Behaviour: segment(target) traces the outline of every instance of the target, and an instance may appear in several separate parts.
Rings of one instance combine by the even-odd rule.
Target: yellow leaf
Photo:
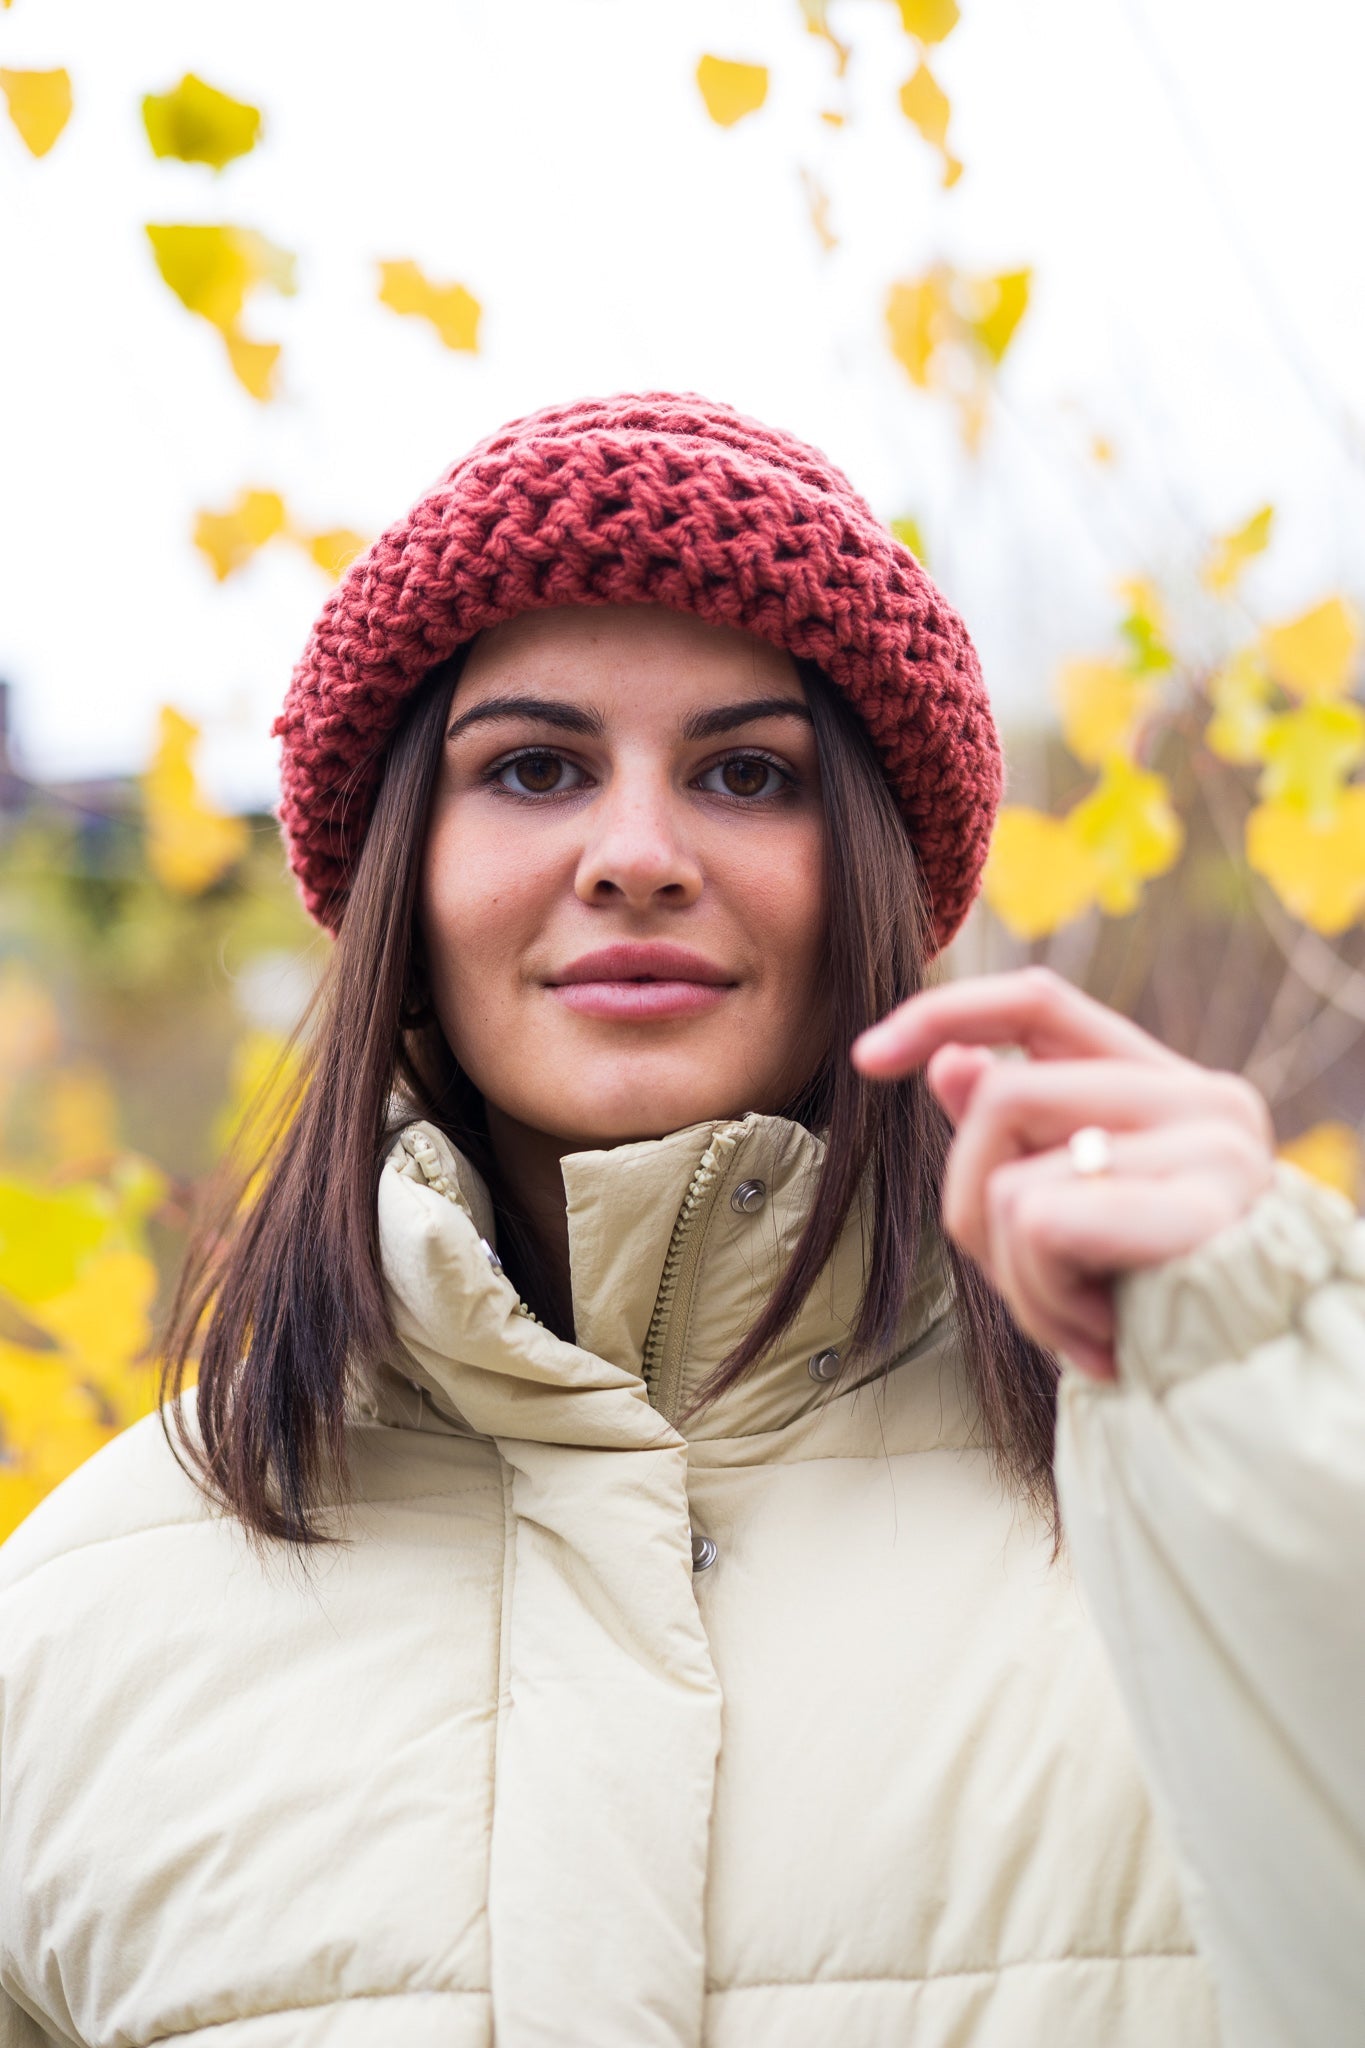
[[[931,272],[920,280],[895,283],[889,289],[886,302],[886,318],[892,352],[918,386],[926,389],[930,382],[931,359],[948,332],[951,315],[939,275]]]
[[[943,155],[941,183],[945,189],[953,187],[958,181],[964,169],[963,162],[945,148]]]
[[[1328,936],[1345,930],[1365,913],[1365,787],[1346,790],[1331,820],[1318,820],[1299,807],[1273,802],[1259,804],[1247,817],[1246,848],[1249,866],[1268,881],[1287,908],[1310,927]]]
[[[205,163],[220,171],[227,163],[250,152],[260,137],[261,110],[217,90],[192,73],[187,73],[176,88],[164,95],[146,95],[142,102],[143,121],[153,153],[158,157]]]
[[[730,61],[707,54],[702,56],[697,66],[696,79],[709,115],[719,125],[728,127],[762,107],[767,96],[769,75],[767,66]]]
[[[379,301],[398,313],[425,318],[435,327],[444,345],[452,351],[477,351],[481,303],[460,284],[437,285],[428,280],[415,261],[401,260],[380,263],[381,282],[378,293]]]
[[[829,218],[829,194],[813,173],[802,166],[800,173],[807,204],[808,217],[822,249],[828,253],[838,246],[838,237],[831,228]]]
[[[1150,579],[1139,577],[1118,579],[1117,591],[1128,608],[1120,623],[1120,632],[1130,648],[1128,664],[1134,674],[1145,675],[1163,672],[1173,667],[1173,657],[1165,641],[1164,608],[1160,593]]]
[[[201,511],[196,515],[193,537],[195,544],[211,563],[216,578],[221,582],[251,559],[256,551],[285,530],[287,521],[284,501],[277,492],[249,488],[240,492],[234,505],[224,513]]]
[[[248,294],[261,286],[289,296],[296,290],[295,257],[252,229],[213,224],[148,225],[146,229],[161,276],[187,309],[205,319],[222,333],[233,372],[253,397],[264,400],[273,395],[273,377],[280,351],[277,344],[251,341],[240,333],[238,325]]]
[[[1206,729],[1205,738],[1212,751],[1223,759],[1243,766],[1261,759],[1266,734],[1273,720],[1268,705],[1276,687],[1254,648],[1242,648],[1210,679],[1209,694],[1215,714]]]
[[[1184,829],[1171,804],[1167,780],[1120,757],[1109,758],[1096,787],[1071,813],[1068,821],[1077,841],[1098,861],[1103,875],[1096,893],[1101,908],[1109,915],[1126,915],[1138,905],[1142,882],[1168,870],[1178,857],[1184,842]]]
[[[16,1179],[0,1180],[0,1289],[29,1311],[72,1287],[84,1262],[107,1240],[115,1221],[115,1209],[105,1190],[87,1182],[57,1191],[33,1188]]]
[[[1137,726],[1153,705],[1154,685],[1115,660],[1077,659],[1064,663],[1057,674],[1056,689],[1064,736],[1071,753],[1084,765],[1098,767],[1112,755],[1129,749]]]
[[[339,577],[348,565],[361,554],[368,545],[367,537],[348,529],[339,528],[300,538],[304,548],[316,565],[334,579]]]
[[[1029,941],[1048,934],[1093,906],[1102,878],[1100,863],[1075,840],[1069,821],[1021,806],[1006,806],[998,816],[984,878],[984,897],[991,908],[1015,935]]]
[[[912,553],[922,566],[928,567],[928,558],[926,546],[921,529],[917,521],[910,515],[890,521],[890,530],[894,537]]]
[[[60,1019],[51,994],[23,962],[10,958],[0,968],[0,1078],[6,1078],[18,1072],[40,1066],[55,1058],[61,1043]]]
[[[1349,773],[1365,755],[1365,710],[1353,702],[1311,701],[1268,722],[1261,741],[1261,757],[1266,764],[1258,786],[1262,797],[1304,810],[1325,823],[1334,815]]]
[[[1097,433],[1091,436],[1090,447],[1091,459],[1103,466],[1112,466],[1116,460],[1116,446],[1109,437]]]
[[[1278,1156],[1328,1186],[1334,1188],[1355,1204],[1361,1193],[1362,1172],[1365,1168],[1365,1148],[1357,1131],[1343,1123],[1329,1120],[1316,1124],[1297,1138],[1279,1147]]]
[[[223,1153],[235,1146],[248,1158],[258,1155],[279,1131],[281,1121],[292,1108],[301,1071],[299,1054],[287,1038],[275,1032],[254,1030],[247,1032],[234,1049],[229,1074],[229,1098],[213,1124],[214,1142]]]
[[[950,102],[922,60],[915,72],[901,88],[899,98],[901,109],[927,142],[940,150],[944,149],[950,114]]]
[[[42,1304],[39,1315],[42,1327],[54,1336],[83,1371],[107,1374],[125,1366],[148,1350],[152,1334],[151,1313],[157,1287],[156,1267],[148,1256],[132,1250],[110,1249],[91,1258],[83,1267],[78,1282],[68,1293]]]
[[[276,392],[276,372],[281,352],[280,344],[252,341],[235,330],[224,332],[224,340],[230,364],[238,380],[252,397],[262,401],[270,400]]]
[[[924,44],[932,44],[943,40],[956,25],[961,15],[955,0],[898,0],[904,29]]]
[[[32,155],[39,159],[51,150],[69,120],[73,103],[70,77],[66,70],[28,71],[0,69],[0,88],[4,91],[12,123]]]
[[[1287,690],[1306,698],[1338,697],[1348,689],[1361,638],[1361,619],[1349,601],[1336,595],[1293,620],[1263,631],[1260,644],[1268,667]]]
[[[261,285],[291,296],[296,288],[294,257],[255,231],[230,225],[196,224],[149,224],[146,229],[161,276],[183,305],[226,333],[235,329],[249,292]]]
[[[851,47],[841,42],[831,30],[828,19],[829,0],[801,0],[801,10],[808,32],[819,37],[830,45],[835,59],[835,75],[840,78],[844,76],[851,52]]]
[[[973,312],[969,322],[971,333],[995,366],[1000,363],[1027,308],[1032,272],[1026,268],[1017,271],[971,280],[969,288],[973,304]]]
[[[108,1163],[117,1149],[117,1102],[109,1079],[99,1068],[88,1062],[61,1068],[46,1080],[42,1128],[46,1145],[50,1147],[50,1165],[64,1171],[74,1168],[96,1169]]]
[[[242,819],[222,813],[208,801],[199,788],[192,761],[200,729],[169,706],[161,711],[157,750],[143,782],[148,864],[158,881],[176,893],[197,896],[221,878],[245,854],[249,830]]]
[[[1216,538],[1201,571],[1201,577],[1206,587],[1216,593],[1225,594],[1234,588],[1248,563],[1265,550],[1269,543],[1275,508],[1267,503],[1233,531]]]

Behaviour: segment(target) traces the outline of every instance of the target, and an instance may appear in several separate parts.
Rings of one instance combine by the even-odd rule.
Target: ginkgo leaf
[[[216,89],[192,73],[187,73],[176,88],[162,95],[146,95],[142,102],[143,121],[152,151],[158,157],[208,164],[220,172],[226,164],[252,151],[259,139],[262,122],[261,110]]]
[[[1118,591],[1128,608],[1120,622],[1119,631],[1130,647],[1129,665],[1135,674],[1146,675],[1165,672],[1174,665],[1174,658],[1167,644],[1163,602],[1155,585],[1148,578],[1130,577],[1119,580]]]
[[[902,111],[929,144],[940,150],[944,149],[950,115],[950,101],[922,60],[916,70],[900,89],[899,100]]]
[[[960,12],[955,0],[898,0],[903,28],[923,44],[932,44],[943,40],[952,30],[960,19]]]
[[[767,66],[727,60],[706,53],[698,62],[696,80],[708,113],[713,121],[724,127],[732,126],[764,105],[768,91],[769,73]]]
[[[245,821],[216,809],[200,790],[193,763],[200,728],[168,706],[160,714],[159,739],[149,770],[143,778],[143,797],[147,836],[147,862],[156,878],[166,887],[179,894],[198,895],[222,877],[245,853],[249,837]]]
[[[932,271],[922,279],[892,284],[887,295],[885,311],[892,352],[916,384],[923,388],[929,386],[932,357],[950,330],[951,312],[939,276]]]
[[[1184,828],[1170,800],[1170,789],[1164,777],[1118,756],[1107,760],[1099,784],[1072,810],[1067,821],[1077,842],[1098,862],[1102,875],[1096,893],[1101,908],[1109,915],[1126,915],[1138,906],[1143,882],[1167,871],[1177,860],[1184,842]]]
[[[838,39],[831,29],[828,18],[829,0],[800,0],[802,14],[808,32],[822,39],[830,45],[835,58],[835,75],[840,78],[844,76],[851,53],[851,47]]]
[[[345,528],[338,528],[307,536],[300,536],[301,544],[317,566],[334,579],[339,577],[352,561],[356,559],[369,544],[366,536]]]
[[[1248,563],[1265,550],[1270,541],[1275,509],[1267,503],[1238,527],[1215,540],[1201,571],[1201,578],[1207,588],[1218,594],[1226,594],[1235,587]]]
[[[968,286],[974,304],[969,324],[972,335],[994,365],[999,365],[1027,309],[1033,271],[1026,269],[970,280]]]
[[[1097,768],[1113,755],[1129,749],[1137,727],[1154,703],[1154,685],[1119,661],[1100,659],[1075,659],[1064,663],[1058,672],[1055,689],[1066,745],[1079,762]]]
[[[73,100],[70,76],[64,68],[49,70],[14,70],[0,68],[0,88],[5,94],[12,123],[31,154],[37,159],[48,153],[60,136],[71,115]]]
[[[1361,640],[1361,621],[1353,605],[1341,596],[1334,596],[1295,619],[1263,630],[1260,643],[1267,666],[1286,689],[1307,699],[1341,696],[1349,687]]]
[[[68,1065],[45,1077],[43,1119],[44,1143],[51,1148],[51,1165],[62,1172],[80,1167],[88,1172],[105,1166],[117,1149],[118,1105],[108,1076],[90,1061]]]
[[[822,249],[828,253],[838,246],[838,237],[830,226],[829,213],[830,203],[829,194],[813,173],[803,166],[800,172],[810,222]]]
[[[1365,1167],[1365,1149],[1360,1134],[1349,1125],[1338,1121],[1328,1120],[1316,1124],[1295,1139],[1280,1146],[1277,1155],[1324,1184],[1335,1189],[1355,1204],[1359,1199]]]
[[[115,1209],[106,1191],[89,1182],[56,1191],[36,1189],[14,1178],[0,1180],[0,1289],[30,1312],[73,1287],[84,1262],[108,1239],[115,1220]]]
[[[238,324],[248,293],[263,286],[289,296],[296,290],[295,257],[255,231],[225,224],[148,225],[146,230],[163,279],[188,310],[207,320],[222,333],[234,374],[254,398],[265,400],[274,395],[274,377],[280,353],[278,344],[251,341],[240,333]]]
[[[1101,863],[1076,840],[1069,821],[1023,806],[1005,806],[998,815],[984,876],[984,895],[989,906],[1015,935],[1028,941],[1046,935],[1093,906],[1103,877]]]
[[[149,224],[146,229],[161,276],[183,305],[226,333],[237,326],[249,291],[266,286],[286,296],[296,291],[295,257],[253,230],[226,224]]]
[[[1259,782],[1259,793],[1266,799],[1300,808],[1325,823],[1335,812],[1348,776],[1365,755],[1365,710],[1353,702],[1311,701],[1269,721],[1262,737],[1260,755],[1266,764]]]
[[[914,517],[907,515],[890,521],[890,530],[894,537],[910,550],[922,566],[928,567],[928,554],[922,531],[918,522]]]
[[[1246,853],[1251,868],[1266,879],[1289,910],[1316,931],[1329,936],[1345,930],[1365,914],[1365,787],[1345,790],[1330,820],[1317,819],[1299,807],[1279,802],[1261,803],[1249,814],[1246,827]]]
[[[193,532],[194,544],[208,559],[220,583],[250,560],[260,548],[284,531],[287,523],[284,501],[277,492],[249,488],[240,492],[234,505],[223,513],[200,511],[196,516]]]
[[[145,1353],[152,1337],[151,1312],[157,1289],[155,1264],[144,1253],[111,1247],[87,1260],[74,1288],[41,1304],[40,1323],[80,1365],[98,1373],[113,1371]]]
[[[224,341],[230,364],[238,380],[253,398],[264,402],[276,395],[278,363],[282,352],[279,344],[253,341],[234,330],[224,332]]]
[[[1275,692],[1274,682],[1254,648],[1242,648],[1210,679],[1209,694],[1215,714],[1206,729],[1205,738],[1212,751],[1223,759],[1243,766],[1260,760],[1267,731],[1273,722],[1269,702]]]
[[[11,958],[0,965],[0,1080],[44,1064],[55,1057],[62,1041],[59,1013],[50,991],[24,962]]]
[[[430,281],[415,262],[406,259],[379,263],[380,281],[378,300],[397,313],[425,318],[435,327],[444,345],[452,351],[477,351],[481,303],[460,283],[437,285]]]

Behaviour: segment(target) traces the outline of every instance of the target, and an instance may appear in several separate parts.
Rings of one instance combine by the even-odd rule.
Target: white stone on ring
[[[1067,1149],[1073,1173],[1082,1177],[1093,1177],[1109,1173],[1113,1167],[1113,1146],[1111,1134],[1104,1128],[1097,1126],[1086,1126],[1075,1131],[1068,1140]]]

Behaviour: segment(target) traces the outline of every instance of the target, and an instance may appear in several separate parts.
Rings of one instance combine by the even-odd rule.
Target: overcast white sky
[[[970,623],[1004,715],[1042,703],[1056,658],[1106,639],[1117,575],[1186,568],[1200,540],[1273,498],[1282,518],[1275,553],[1247,585],[1252,613],[1298,610],[1335,585],[1365,591],[1365,236],[1364,10],[1329,0],[1004,0],[962,0],[963,21],[935,62],[954,103],[952,142],[968,168],[951,193],[895,102],[914,57],[891,0],[834,0],[832,19],[856,48],[842,101],[825,46],[802,32],[797,0],[334,0],[326,9],[239,0],[17,0],[0,18],[0,65],[71,69],[77,112],[52,154],[35,163],[0,120],[0,672],[15,684],[19,746],[32,773],[64,775],[140,766],[162,701],[205,720],[209,777],[234,802],[270,799],[275,758],[267,729],[327,584],[302,557],[274,549],[220,588],[188,540],[196,507],[224,507],[245,484],[279,489],[301,519],[377,532],[468,444],[511,414],[581,393],[661,386],[704,390],[822,442],[886,517],[913,512],[926,530],[934,571]],[[979,461],[965,459],[941,410],[912,388],[884,346],[885,288],[938,256],[982,270],[1035,265],[1035,302],[1006,367],[999,418]],[[259,297],[244,325],[284,344],[284,397],[258,406],[231,379],[217,335],[185,313],[155,274],[144,221],[238,221],[299,252],[299,297]],[[152,159],[137,110],[189,70],[266,110],[266,142],[222,175]],[[407,255],[484,303],[483,352],[459,356],[374,302],[375,260]],[[768,106],[731,131],[708,122],[693,77],[706,50],[772,66]],[[800,166],[828,186],[840,248],[824,257],[808,225]],[[1093,430],[1113,437],[1121,460],[1104,473],[1084,453]],[[852,115],[840,132],[817,117],[839,103]]]

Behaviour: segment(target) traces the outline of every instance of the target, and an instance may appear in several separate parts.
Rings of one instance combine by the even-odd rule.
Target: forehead
[[[804,698],[799,676],[790,655],[751,634],[656,606],[562,607],[523,614],[478,636],[467,657],[454,696],[462,708],[506,690],[509,684],[568,700],[602,704],[665,692],[674,709],[682,702],[718,701],[733,695]]]

